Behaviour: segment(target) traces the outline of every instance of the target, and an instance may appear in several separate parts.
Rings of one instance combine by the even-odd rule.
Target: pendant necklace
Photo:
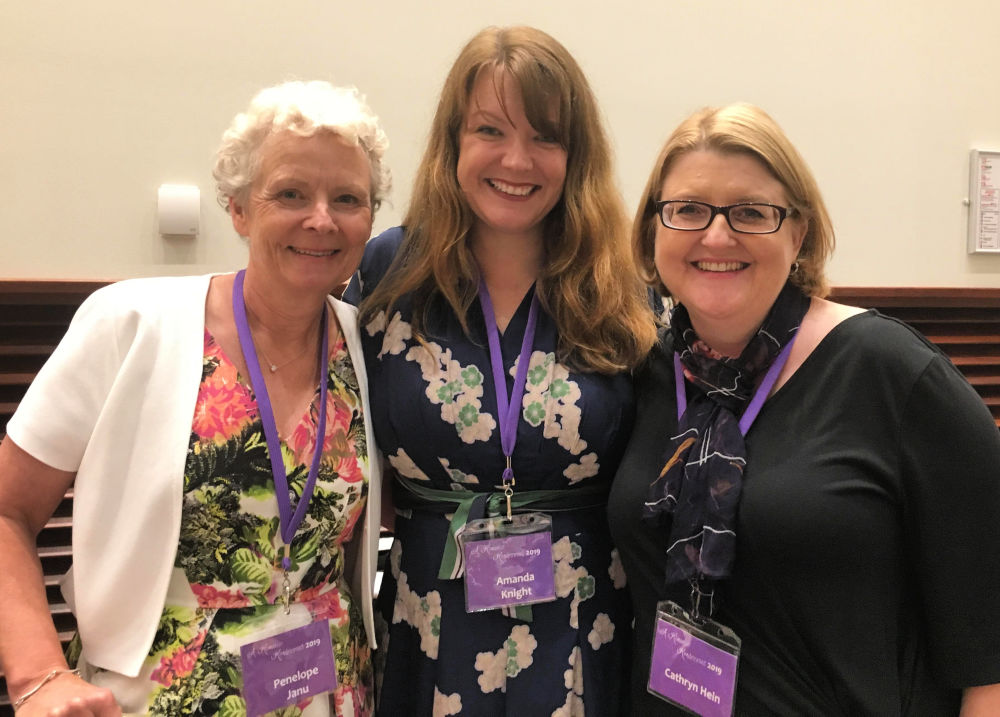
[[[261,358],[263,358],[270,372],[273,373],[286,366],[305,355],[312,347],[307,346],[305,349],[295,356],[279,364],[272,362],[260,346],[257,346],[257,351]]]
[[[305,355],[312,347],[308,346],[303,350],[291,358],[281,363],[276,363],[270,360],[263,350],[262,346],[257,346],[255,342],[256,353],[263,359],[271,373],[275,373],[281,368],[286,366]],[[254,314],[247,309],[247,313],[253,316]]]

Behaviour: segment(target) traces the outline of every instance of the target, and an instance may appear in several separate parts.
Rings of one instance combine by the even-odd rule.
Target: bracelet
[[[62,674],[72,674],[80,677],[80,669],[55,669],[50,672],[36,685],[30,689],[16,700],[12,706],[15,711],[26,701],[40,690],[51,681]]]

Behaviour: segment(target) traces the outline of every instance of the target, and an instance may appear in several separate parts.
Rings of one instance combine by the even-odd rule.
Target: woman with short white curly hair
[[[372,712],[372,590],[377,550],[379,479],[355,309],[332,297],[358,267],[375,212],[390,186],[383,158],[388,141],[359,92],[321,82],[290,82],[261,91],[224,134],[214,170],[219,198],[248,247],[248,266],[237,273],[122,281],[90,296],[10,421],[0,451],[0,573],[13,588],[0,591],[0,662],[18,715],[261,714],[285,710],[304,715],[368,715]],[[65,657],[48,611],[34,540],[70,486],[74,486],[74,564],[62,587],[79,625]]]
[[[389,173],[382,160],[388,145],[387,138],[376,117],[366,105],[355,88],[334,86],[324,81],[292,81],[259,91],[246,111],[237,115],[223,135],[222,143],[217,152],[213,170],[219,203],[228,210],[229,197],[242,197],[248,189],[260,161],[260,148],[269,135],[279,131],[288,131],[304,138],[323,130],[332,132],[351,144],[362,148],[369,160],[373,209],[377,210],[390,187]]]

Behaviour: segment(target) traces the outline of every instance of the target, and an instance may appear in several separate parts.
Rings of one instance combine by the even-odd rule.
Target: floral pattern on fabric
[[[621,564],[613,552],[602,498],[580,509],[551,510],[556,599],[532,605],[530,623],[504,615],[501,610],[466,613],[464,581],[438,578],[451,512],[415,504],[398,493],[393,546],[377,600],[380,616],[379,715],[568,715],[621,713],[623,674],[626,669],[631,617]],[[438,490],[494,491],[507,462],[500,445],[493,370],[480,305],[475,299],[468,313],[468,335],[445,302],[431,303],[425,316],[423,342],[413,335],[410,297],[403,297],[386,312],[363,317],[361,336],[369,379],[372,419],[378,444],[399,480]],[[635,407],[629,375],[610,376],[574,371],[557,357],[558,336],[552,318],[542,309],[528,361],[526,384],[520,407],[512,465],[517,491],[563,491],[571,502],[575,491],[609,486],[628,437]],[[358,300],[377,285],[391,259],[401,232],[394,230],[369,242],[361,269]],[[533,291],[529,292],[499,338],[508,393],[513,383]]]
[[[564,686],[568,690],[565,703],[553,713],[551,717],[584,717],[585,713],[584,703],[582,698],[584,693],[583,684],[583,671],[579,648],[574,649],[568,660],[570,667],[564,673]]]
[[[524,397],[522,401],[522,417],[532,427],[544,425],[543,437],[556,439],[560,446],[576,456],[586,449],[587,443],[581,439],[579,432],[581,409],[579,403],[581,396],[579,385],[570,378],[568,369],[555,361],[555,354],[535,351],[530,357]],[[512,376],[516,374],[517,361],[511,371]]]
[[[441,418],[448,423],[453,424],[461,440],[466,443],[487,440],[497,426],[494,416],[482,411],[482,403],[484,375],[476,366],[463,366],[452,358],[450,351],[442,349],[438,344],[431,342],[423,346],[416,346],[407,351],[406,358],[418,364],[426,384],[425,393],[430,402],[441,406]]]
[[[317,715],[368,716],[373,711],[373,670],[361,613],[344,579],[344,550],[365,510],[368,458],[360,391],[350,358],[342,339],[332,349],[328,372],[327,427],[314,494],[303,521],[289,547],[292,612],[286,619],[280,603],[283,590],[282,550],[274,482],[255,398],[215,340],[206,330],[203,369],[187,458],[179,544],[171,586],[154,642],[137,679],[106,673],[107,679],[124,688],[127,710],[157,715],[211,715],[243,717],[246,713],[239,646],[268,635],[267,630],[293,619],[299,624],[329,620],[339,684],[333,694],[310,697],[274,713],[289,717]],[[317,437],[318,390],[308,410],[281,447],[294,509],[303,490]]]
[[[477,655],[475,666],[480,673],[479,683],[483,692],[488,693],[494,690],[506,691],[507,678],[513,678],[532,664],[534,651],[538,644],[528,625],[518,625],[512,628],[510,635],[496,653],[482,652]]]
[[[399,570],[400,545],[394,542],[390,552],[391,573],[396,577],[396,599],[397,607],[391,619],[395,623],[403,622],[417,629],[421,638],[420,649],[431,659],[437,659],[440,630],[441,606],[441,595],[435,591],[422,596],[411,591],[408,586],[406,574]]]

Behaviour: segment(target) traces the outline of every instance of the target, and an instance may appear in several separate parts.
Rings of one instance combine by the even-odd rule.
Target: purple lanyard
[[[243,289],[245,270],[239,270],[234,281],[232,300],[238,336],[250,376],[251,386],[255,394],[272,469],[279,512],[281,538],[288,547],[303,520],[314,491],[320,459],[325,441],[327,394],[327,359],[328,325],[326,307],[324,306],[321,322],[322,337],[319,352],[320,392],[319,415],[315,448],[305,487],[293,515],[291,508],[288,483],[272,408],[247,320]],[[291,563],[287,550],[281,564],[285,571],[289,570]]]
[[[507,462],[502,478],[505,487],[513,478],[511,459],[516,442],[517,428],[536,327],[538,302],[537,295],[533,294],[511,395],[508,399],[503,359],[500,347],[500,337],[494,314],[493,306],[485,283],[481,281],[479,287],[479,296],[487,331],[496,397],[501,439],[501,447]]]
[[[742,435],[745,436],[760,411],[788,358],[796,337],[797,332],[783,348],[770,367],[739,421],[739,427]],[[687,406],[684,374],[678,352],[674,352],[673,358],[675,375],[676,394],[678,410],[678,421],[683,415]]]

